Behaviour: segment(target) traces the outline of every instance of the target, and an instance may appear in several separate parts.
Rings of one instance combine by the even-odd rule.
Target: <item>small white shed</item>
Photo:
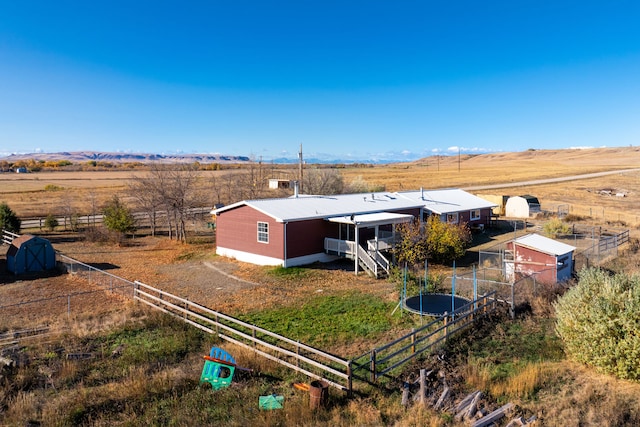
[[[509,197],[505,205],[505,216],[513,218],[529,218],[530,214],[530,209],[529,205],[528,200],[523,197],[519,196],[513,196]]]

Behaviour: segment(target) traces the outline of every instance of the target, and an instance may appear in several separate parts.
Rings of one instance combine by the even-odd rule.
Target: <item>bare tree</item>
[[[66,231],[68,226],[72,231],[78,231],[78,214],[76,208],[73,203],[75,199],[70,190],[65,190],[60,198],[61,203],[61,207],[63,214],[64,224],[64,228]]]
[[[193,209],[201,204],[202,198],[197,188],[198,174],[197,168],[190,164],[171,165],[159,164],[152,164],[149,174],[145,177],[134,177],[129,185],[130,191],[140,207],[144,209],[150,221],[153,235],[156,231],[157,221],[161,213],[165,216],[170,239],[176,238],[181,241],[186,241],[186,223]]]
[[[154,181],[151,176],[142,177],[140,176],[132,176],[132,177],[128,184],[128,194],[135,200],[137,209],[141,209],[147,217],[149,221],[152,236],[156,235],[158,214],[162,205],[161,194]]]
[[[306,194],[328,195],[337,194],[341,194],[344,190],[344,182],[342,177],[338,170],[330,168],[314,169],[308,169],[305,171],[304,180],[302,187]]]

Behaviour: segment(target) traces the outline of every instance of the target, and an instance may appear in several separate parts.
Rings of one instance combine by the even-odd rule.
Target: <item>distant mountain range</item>
[[[82,151],[74,152],[40,153],[29,153],[11,154],[0,158],[9,162],[31,159],[46,161],[68,160],[74,163],[84,163],[90,161],[100,161],[118,163],[138,162],[143,163],[155,162],[174,163],[190,163],[197,162],[205,164],[210,163],[244,163],[252,160],[247,156],[236,156],[217,154],[162,154],[140,153],[108,152]],[[304,158],[306,164],[339,164],[370,163],[383,164],[396,162],[399,160],[364,160],[325,158],[314,158]],[[286,164],[294,164],[298,162],[298,158],[281,158],[264,160],[265,163]]]
[[[106,152],[82,151],[76,152],[40,153],[18,154],[11,154],[1,159],[11,162],[20,160],[33,159],[47,161],[67,160],[76,163],[81,163],[91,161],[100,161],[118,163],[138,162],[145,163],[151,162],[180,163],[191,163],[195,162],[206,163],[241,163],[250,161],[250,158],[245,156],[232,156],[217,154],[172,154],[168,155],[162,154],[138,153]]]

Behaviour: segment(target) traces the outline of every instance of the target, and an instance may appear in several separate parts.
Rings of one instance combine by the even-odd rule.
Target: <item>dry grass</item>
[[[623,147],[586,150],[545,150],[477,155],[462,155],[458,162],[458,156],[430,157],[410,163],[394,164],[360,168],[346,168],[341,171],[347,182],[359,177],[372,184],[385,186],[388,191],[411,190],[421,188],[440,188],[463,187],[503,183],[507,184],[515,182],[621,169],[637,168],[640,163],[640,147]]]
[[[128,367],[118,382],[102,381],[99,370],[87,372],[81,361],[61,360],[50,364],[52,383],[34,368],[25,368],[13,378],[14,393],[1,392],[0,401],[7,409],[3,416],[8,424],[19,425],[30,419],[51,420],[53,425],[85,424],[94,426],[166,423],[165,413],[174,413],[174,425],[204,425],[218,405],[226,405],[233,414],[226,425],[357,425],[436,426],[455,425],[448,414],[437,414],[415,405],[407,409],[401,407],[399,394],[370,390],[349,401],[333,392],[331,408],[317,413],[310,411],[306,395],[294,392],[282,378],[288,378],[282,367],[239,348],[229,348],[242,365],[266,375],[242,380],[238,386],[215,394],[197,387],[202,354],[206,354],[211,343],[207,341],[184,357],[183,363],[159,367],[158,361]],[[311,270],[304,280],[287,280],[272,276],[270,269],[214,258],[210,241],[197,245],[180,245],[162,238],[144,237],[125,247],[61,241],[55,248],[86,263],[110,263],[111,272],[131,280],[139,280],[222,311],[235,313],[290,304],[316,293],[332,294],[352,289],[395,301],[399,297],[393,284],[344,271]],[[640,419],[640,385],[602,376],[566,361],[525,362],[514,358],[512,374],[497,379],[490,377],[493,366],[483,363],[460,364],[452,369],[461,370],[467,387],[483,389],[496,401],[510,400],[539,417],[542,425],[632,425]],[[372,184],[383,183],[388,190],[453,187],[498,181],[504,182],[633,167],[640,164],[637,149],[509,153],[461,158],[459,173],[456,157],[441,160],[439,172],[433,158],[412,164],[341,169],[347,181],[359,175]],[[508,194],[535,194],[545,204],[571,203],[572,214],[591,217],[594,223],[623,222],[637,228],[640,193],[640,174],[634,173],[580,181],[505,189]],[[67,340],[68,349],[82,351],[85,341],[119,328],[131,319],[143,321],[149,313],[119,299],[89,297],[82,302],[89,310],[68,317],[51,307],[15,315],[1,316],[0,329],[19,327],[27,322],[48,323]],[[61,192],[43,191],[46,184],[54,184],[84,197],[90,192],[106,195],[123,188],[129,173],[85,172],[84,183],[71,176],[60,178],[63,171],[51,175],[29,174],[31,188],[14,175],[0,174],[0,199],[36,215],[61,200]],[[0,285],[0,298],[4,301],[18,301],[28,293],[63,295],[73,290],[90,289],[89,285],[66,275],[24,282],[10,281]],[[550,305],[559,290],[549,287],[532,299],[532,318],[523,323],[525,329],[554,314]],[[211,281],[211,270],[204,266],[205,261],[258,284],[231,289]],[[275,392],[286,394],[287,407],[285,412],[255,411],[251,403],[257,395]],[[335,350],[340,354],[361,353],[370,343],[359,341]],[[612,188],[629,190],[628,198],[605,197],[592,190]],[[627,263],[616,268],[638,268],[636,253],[629,253]],[[509,176],[500,176],[500,172],[509,169]],[[42,354],[52,351],[45,345]],[[109,312],[115,304],[120,309]],[[101,352],[109,355],[110,347]]]

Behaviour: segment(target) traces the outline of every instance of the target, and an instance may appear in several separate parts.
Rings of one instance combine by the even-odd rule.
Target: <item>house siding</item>
[[[240,207],[224,213],[217,217],[216,237],[216,246],[223,248],[228,248],[239,251],[255,254],[261,256],[283,260],[284,258],[284,224],[278,222],[272,218],[248,206],[240,206]],[[258,222],[264,222],[268,223],[269,231],[269,243],[258,242],[257,237],[257,226]]]
[[[286,257],[290,259],[324,252],[324,237],[338,238],[338,225],[327,221],[323,219],[314,219],[303,221],[291,222],[286,225],[287,245]]]

